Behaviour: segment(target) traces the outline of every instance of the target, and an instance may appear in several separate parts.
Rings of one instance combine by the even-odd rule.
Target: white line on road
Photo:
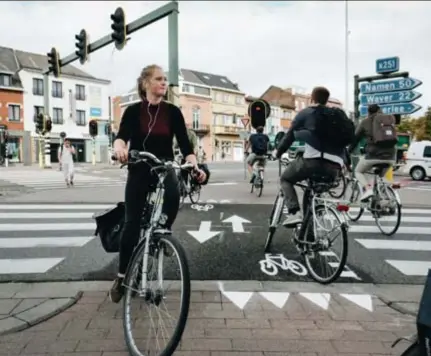
[[[91,210],[104,210],[109,208],[113,208],[115,205],[90,204],[18,204],[14,205],[8,204],[10,205],[0,205],[0,210]]]
[[[413,235],[417,234],[422,235],[429,235],[431,231],[431,227],[415,227],[411,226],[413,227],[399,227],[396,234],[406,234]],[[377,226],[368,226],[354,225],[349,227],[349,232],[354,233],[372,233],[381,234],[381,232]]]
[[[0,259],[0,274],[27,274],[44,273],[58,264],[64,260],[64,258],[30,258],[26,259]]]
[[[406,208],[402,208],[402,215],[407,214],[419,214],[417,215],[427,214],[431,215],[431,209],[424,209]],[[355,208],[357,207],[353,208],[350,208],[349,211],[354,212],[356,212],[355,213],[359,211],[359,208]],[[363,214],[369,215],[371,216],[369,212],[367,211]]]
[[[427,276],[430,268],[431,270],[431,261],[427,261],[397,260],[386,260],[386,262],[399,271],[405,275],[412,276]]]
[[[392,240],[370,239],[354,239],[363,246],[368,249],[379,249],[398,250],[421,251],[431,251],[431,241],[427,241],[397,240]]]
[[[25,213],[0,213],[0,219],[40,219],[92,219],[93,212],[64,213],[48,212],[42,213],[30,212]]]
[[[0,248],[25,248],[48,247],[81,247],[83,246],[95,238],[94,236],[92,237],[41,237],[43,238],[35,237],[28,237],[24,238],[18,237],[4,237],[0,238]]]
[[[402,216],[401,218],[401,222],[404,223],[414,223],[412,222],[421,223],[429,223],[431,224],[431,217],[427,216]],[[385,222],[395,222],[397,221],[397,217],[395,216],[386,216],[379,220]],[[364,216],[360,218],[359,222],[366,222],[375,221],[375,219],[370,215],[364,215]],[[430,226],[429,230],[431,234],[431,226]]]
[[[16,223],[18,224],[0,224],[0,231],[64,231],[94,231],[96,227],[96,223],[47,223],[33,224],[35,223],[27,224],[22,224]]]

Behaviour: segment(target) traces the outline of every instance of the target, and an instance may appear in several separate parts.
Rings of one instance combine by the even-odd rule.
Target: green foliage
[[[399,125],[397,125],[397,131],[400,133],[409,133],[416,138],[415,139],[419,141],[424,140],[431,140],[431,107],[428,107],[424,115],[418,118],[403,117]]]

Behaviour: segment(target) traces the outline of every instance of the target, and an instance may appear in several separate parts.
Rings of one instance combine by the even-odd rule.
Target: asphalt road
[[[92,236],[95,226],[91,213],[106,209],[106,204],[17,204],[0,204],[0,281],[88,280],[97,279],[111,279],[116,274],[117,255],[105,253],[98,240]],[[291,231],[281,227],[277,231],[271,253],[275,255],[282,254],[282,258],[274,261],[282,264],[274,271],[262,270],[261,265],[274,267],[274,263],[260,262],[266,259],[263,248],[267,233],[267,221],[271,206],[267,204],[210,204],[200,204],[199,210],[186,205],[180,212],[174,227],[175,234],[184,245],[189,255],[192,280],[251,280],[312,281],[308,275],[299,275],[304,263],[290,240]],[[349,252],[347,266],[338,282],[422,284],[431,265],[430,253],[431,249],[431,209],[406,209],[403,214],[403,220],[399,233],[389,238],[379,233],[370,216],[366,214],[359,223],[352,224],[349,233]],[[297,269],[289,268],[285,259],[299,262]],[[337,263],[335,258],[329,263]]]

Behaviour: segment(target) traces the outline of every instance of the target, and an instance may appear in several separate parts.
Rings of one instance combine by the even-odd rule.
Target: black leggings
[[[157,178],[146,173],[129,171],[128,177],[125,190],[125,224],[122,233],[119,258],[119,274],[125,274],[131,256],[140,236],[140,221],[142,216],[142,212],[147,198],[150,182],[156,182]],[[178,214],[180,196],[178,186],[178,180],[174,170],[170,170],[164,182],[165,187],[165,191],[162,212],[162,216],[166,213],[166,222],[160,226],[170,230]]]

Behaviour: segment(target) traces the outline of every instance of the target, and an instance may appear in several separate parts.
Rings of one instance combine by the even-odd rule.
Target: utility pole
[[[179,84],[179,59],[178,36],[178,4],[175,0],[176,8],[170,13],[168,20],[168,47],[169,65],[168,80],[170,85],[169,86],[168,100],[178,107],[179,104],[178,100],[179,92],[178,88]]]
[[[45,158],[43,167],[46,168],[52,168],[51,163],[51,157],[50,138],[50,134],[48,131],[46,134],[45,132],[44,143],[44,154]],[[44,85],[44,113],[48,118],[49,116],[50,111],[49,92],[49,76],[46,72],[44,75],[43,81]]]

